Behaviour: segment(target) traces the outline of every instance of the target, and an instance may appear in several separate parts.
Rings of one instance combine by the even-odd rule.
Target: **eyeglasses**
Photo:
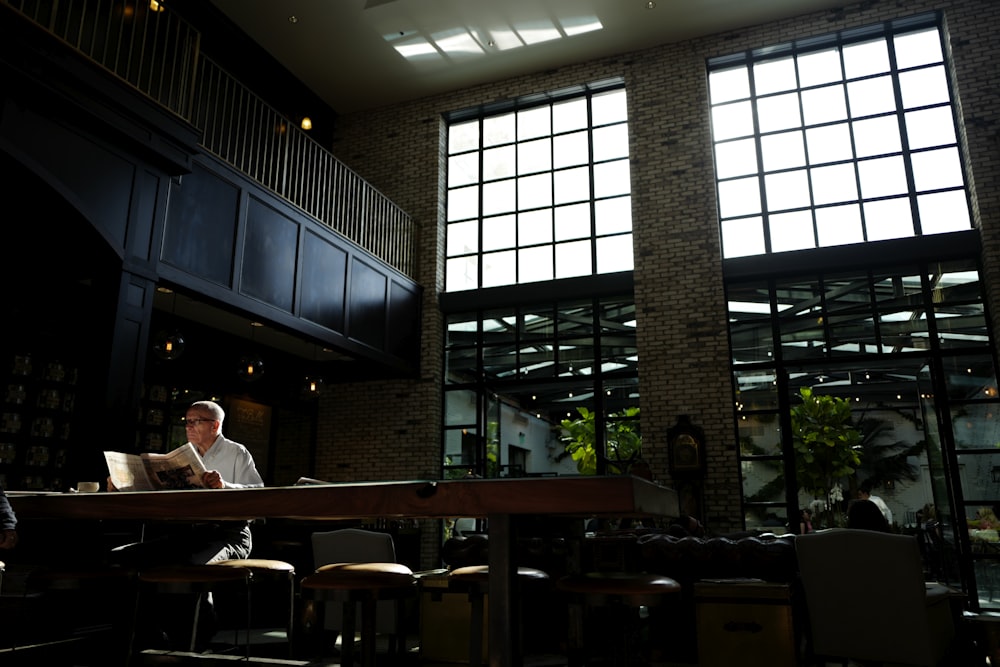
[[[214,419],[202,418],[196,418],[192,419],[186,419],[186,426],[189,425],[196,426],[201,423],[208,422],[214,422]]]

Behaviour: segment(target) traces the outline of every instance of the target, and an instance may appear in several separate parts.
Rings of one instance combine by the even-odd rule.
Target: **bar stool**
[[[557,589],[571,596],[571,611],[569,657],[569,665],[581,664],[584,651],[587,620],[596,610],[602,608],[615,617],[621,628],[621,644],[624,655],[623,664],[628,664],[630,641],[629,632],[640,607],[660,606],[668,597],[681,593],[681,585],[671,578],[654,574],[617,572],[594,572],[582,574],[569,575],[558,580],[556,584]],[[613,663],[618,664],[619,651],[615,649]],[[572,619],[575,605],[578,615]]]
[[[361,629],[361,667],[374,667],[376,650],[376,603],[381,600],[393,600],[398,601],[416,594],[416,578],[409,567],[395,562],[367,562],[363,563],[333,563],[319,567],[315,573],[302,579],[300,586],[301,595],[308,599],[341,602],[343,606],[343,620],[340,664],[351,665],[353,661],[353,648],[355,632],[355,605],[360,602],[362,610]],[[393,654],[405,652],[402,606],[396,605],[396,642],[390,642],[390,650]]]
[[[268,578],[275,580],[285,580],[288,584],[288,610],[286,635],[290,657],[293,652],[293,638],[295,603],[295,567],[290,563],[280,560],[252,558],[248,559],[232,559],[213,562],[209,564],[217,567],[244,568],[249,570],[252,574],[252,586],[257,587],[260,582]],[[247,624],[247,645],[250,645],[250,625]]]
[[[138,587],[135,599],[135,618],[139,616],[143,590],[163,594],[193,594],[195,599],[189,647],[190,652],[195,651],[201,603],[205,596],[221,587],[242,584],[246,591],[247,629],[250,625],[250,585],[253,575],[250,569],[245,567],[219,567],[215,565],[179,565],[175,566],[160,566],[140,571],[138,575]],[[129,643],[129,658],[132,654],[137,622],[133,621],[131,637]],[[249,641],[245,658],[249,659]]]
[[[448,576],[450,589],[463,591],[466,593],[471,606],[471,617],[469,659],[470,667],[481,667],[484,642],[484,599],[488,592],[489,570],[488,565],[473,565],[458,568],[450,572]],[[548,582],[550,575],[539,569],[524,567],[517,567],[517,584]]]

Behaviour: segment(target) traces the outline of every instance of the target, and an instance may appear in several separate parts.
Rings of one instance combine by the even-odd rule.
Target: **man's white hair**
[[[193,409],[205,412],[211,415],[212,418],[220,422],[220,430],[225,418],[225,413],[222,407],[213,401],[209,401],[198,401],[191,404],[190,409]]]

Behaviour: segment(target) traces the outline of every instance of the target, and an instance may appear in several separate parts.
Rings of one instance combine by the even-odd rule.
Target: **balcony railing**
[[[200,52],[200,33],[155,0],[0,0],[135,88],[202,131],[202,147],[401,272],[412,277],[414,250],[414,224],[407,214],[311,138],[306,133]]]

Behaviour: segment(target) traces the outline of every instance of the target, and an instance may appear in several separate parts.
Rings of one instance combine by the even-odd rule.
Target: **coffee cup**
[[[77,493],[94,493],[99,492],[100,486],[98,482],[78,482],[77,487]]]

